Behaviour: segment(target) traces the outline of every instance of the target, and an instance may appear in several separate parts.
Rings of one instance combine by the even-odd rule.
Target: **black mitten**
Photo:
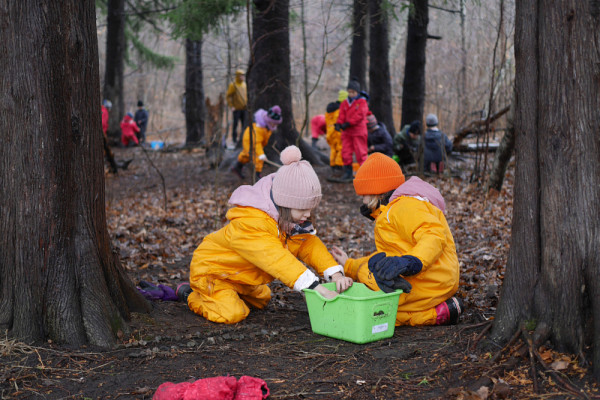
[[[364,204],[360,206],[360,213],[364,216],[373,221],[375,220],[371,215],[373,211],[365,204]]]

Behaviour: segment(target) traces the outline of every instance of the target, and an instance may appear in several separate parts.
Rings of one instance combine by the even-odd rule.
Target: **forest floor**
[[[534,348],[516,336],[506,349],[488,342],[485,335],[494,316],[509,247],[512,206],[513,165],[508,172],[503,191],[486,197],[478,185],[469,183],[474,164],[472,156],[462,155],[450,162],[452,176],[425,177],[445,195],[447,217],[456,242],[462,274],[458,294],[467,308],[458,325],[443,327],[396,327],[393,337],[366,344],[355,344],[312,333],[305,299],[276,281],[271,284],[273,299],[264,310],[252,310],[247,319],[235,325],[214,324],[194,314],[183,303],[155,301],[151,314],[133,314],[129,331],[120,335],[118,347],[108,351],[91,347],[74,349],[50,343],[31,345],[0,337],[0,399],[149,399],[163,382],[191,382],[206,377],[248,375],[264,380],[270,391],[269,399],[544,399],[600,398],[589,372],[575,357],[557,352],[546,345]],[[109,234],[127,272],[135,284],[141,280],[173,287],[188,278],[190,256],[205,235],[224,225],[228,197],[241,182],[229,172],[210,170],[202,150],[169,149],[158,152],[135,148],[114,150],[118,160],[134,159],[127,170],[106,175],[106,206]],[[360,202],[351,185],[327,183],[328,166],[316,167],[324,193],[315,224],[326,246],[339,245],[352,256],[362,256],[374,250],[372,223],[358,213]],[[530,363],[530,353],[539,359]],[[273,172],[275,168],[267,166],[265,172]]]

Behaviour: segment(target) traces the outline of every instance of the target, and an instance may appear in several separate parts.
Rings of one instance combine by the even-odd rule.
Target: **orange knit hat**
[[[375,195],[382,194],[395,189],[405,182],[405,178],[398,163],[391,158],[381,153],[376,152],[370,155],[357,171],[353,182],[355,190],[358,195]]]

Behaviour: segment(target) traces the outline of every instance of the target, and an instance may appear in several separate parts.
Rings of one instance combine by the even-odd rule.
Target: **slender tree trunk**
[[[494,189],[499,192],[502,188],[505,175],[511,157],[514,151],[515,143],[514,114],[514,99],[507,118],[507,130],[504,135],[495,154],[494,160],[487,185],[487,190]]]
[[[459,129],[464,125],[467,119],[467,110],[466,106],[467,102],[467,58],[466,35],[466,0],[460,0],[460,20],[461,42],[461,53],[460,51],[461,67],[459,72],[458,93],[458,101],[459,103],[457,108],[458,114],[456,118],[456,125]]]
[[[367,85],[366,79],[367,69],[367,52],[366,48],[368,15],[368,0],[354,0],[353,3],[352,30],[353,34],[352,39],[350,61],[350,71],[349,80],[356,78],[358,80],[361,86],[361,90],[366,89]]]
[[[411,0],[411,7],[408,20],[407,39],[405,61],[405,71],[403,83],[401,127],[415,120],[423,121],[423,117],[425,98],[425,75],[427,32],[428,20],[428,0]]]
[[[125,12],[125,0],[108,0],[107,32],[106,45],[106,56],[104,82],[103,97],[111,101],[113,105],[109,117],[109,126],[107,132],[108,137],[119,143],[121,134],[120,129],[120,121],[125,114],[125,110],[123,94],[124,88],[124,62],[126,49],[125,28],[126,21]]]
[[[600,121],[600,55],[599,51],[600,33],[596,28],[600,22],[598,12],[589,1],[574,2],[566,0],[525,0],[517,2],[515,41],[516,69],[516,103],[515,124],[517,165],[514,195],[514,212],[511,245],[500,301],[491,337],[499,341],[506,341],[523,321],[536,321],[535,338],[538,342],[549,339],[560,352],[566,350],[581,356],[587,345],[592,344],[594,373],[596,379],[600,378],[600,259],[598,250],[600,237]]]
[[[373,112],[377,119],[384,123],[392,137],[396,134],[394,123],[392,103],[391,76],[389,62],[388,16],[382,6],[383,0],[371,0],[369,3],[370,27],[369,40],[369,50],[370,54],[369,61],[369,90],[371,98],[369,105],[370,110]]]
[[[105,215],[104,181],[101,124],[98,102],[100,94],[97,41],[95,19],[95,4],[93,0],[43,1],[24,0],[6,3],[2,10],[5,23],[0,33],[0,66],[6,79],[0,79],[2,114],[0,126],[4,139],[0,154],[0,180],[3,186],[0,197],[0,327],[19,339],[36,341],[49,338],[56,342],[77,345],[88,343],[110,347],[119,330],[126,332],[125,322],[131,310],[148,310],[149,305],[137,291],[123,271],[117,256],[111,250]]]
[[[185,81],[185,93],[186,99],[185,108],[186,130],[186,146],[199,145],[204,138],[205,107],[203,85],[202,60],[201,58],[202,40],[196,40],[186,39],[186,58]]]

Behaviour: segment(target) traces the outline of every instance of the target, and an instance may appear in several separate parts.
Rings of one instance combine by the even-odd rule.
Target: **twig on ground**
[[[490,320],[489,323],[475,339],[470,348],[473,349],[476,347],[478,343],[485,334],[490,330],[492,326],[492,322]]]

